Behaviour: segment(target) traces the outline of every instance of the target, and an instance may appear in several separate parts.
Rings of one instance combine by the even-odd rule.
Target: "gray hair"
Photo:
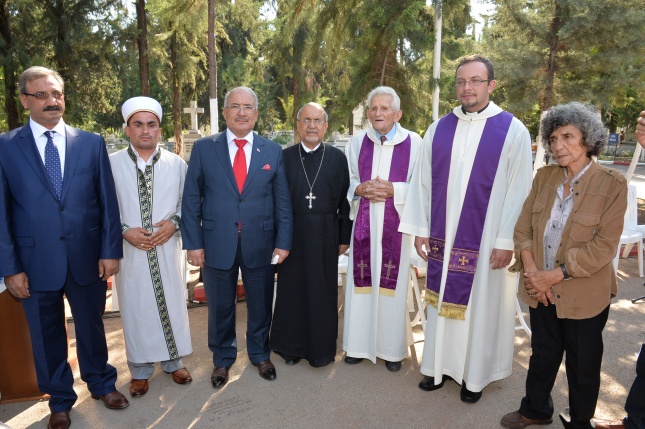
[[[367,99],[367,104],[368,110],[371,105],[372,98],[379,95],[388,95],[392,97],[392,101],[391,106],[394,112],[400,111],[400,98],[394,89],[390,87],[384,86],[380,86],[375,88],[368,94]]]
[[[232,89],[226,93],[224,100],[224,106],[228,108],[228,101],[229,95],[235,91],[240,90],[244,91],[253,96],[253,97],[255,101],[255,109],[257,110],[259,105],[258,104],[258,98],[256,94],[251,88],[244,86],[240,86]]]
[[[558,105],[550,110],[541,122],[541,133],[544,141],[543,145],[548,153],[552,155],[550,138],[551,134],[558,128],[568,125],[573,125],[582,133],[583,139],[583,143],[587,149],[587,157],[599,155],[607,143],[608,130],[602,122],[593,105],[575,102],[570,103]]]
[[[44,67],[38,66],[32,66],[24,71],[20,76],[19,81],[19,92],[24,95],[27,91],[26,86],[28,82],[49,76],[53,76],[61,85],[61,90],[64,91],[64,82],[62,78],[59,73],[53,70]]]
[[[318,108],[323,111],[324,115],[325,122],[328,122],[328,115],[323,106],[318,103],[314,102],[310,102],[305,104],[301,107],[297,113],[296,118],[298,120],[300,120],[302,110],[307,106],[312,106]]]

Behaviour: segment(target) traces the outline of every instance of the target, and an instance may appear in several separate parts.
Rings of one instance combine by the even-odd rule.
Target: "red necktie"
[[[387,136],[383,135],[381,135],[380,139],[383,144],[387,139]]]
[[[238,147],[234,160],[233,166],[233,170],[236,180],[240,194],[242,192],[247,175],[246,156],[243,147],[248,142],[244,139],[234,139],[235,143]]]

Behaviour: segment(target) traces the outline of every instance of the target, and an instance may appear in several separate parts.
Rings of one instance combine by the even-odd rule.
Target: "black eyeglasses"
[[[47,100],[51,98],[49,97],[52,97],[57,100],[61,100],[64,96],[63,92],[56,91],[50,92],[52,93],[40,91],[33,94],[24,92],[23,94],[27,96],[31,96],[38,100]]]

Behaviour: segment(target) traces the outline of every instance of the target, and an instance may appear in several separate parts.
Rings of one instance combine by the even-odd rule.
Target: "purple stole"
[[[438,314],[446,318],[464,320],[478,261],[482,235],[493,184],[504,144],[513,116],[505,111],[487,119],[475,157],[457,227],[454,243],[449,256],[448,269],[442,303]],[[453,112],[440,119],[433,139],[432,150],[432,188],[430,234],[429,240],[426,301],[437,308],[445,253],[446,215],[447,193],[453,142],[459,119]]]
[[[402,234],[398,232],[400,220],[394,205],[394,198],[388,198],[385,203],[382,242],[382,263],[379,286],[381,295],[394,296],[398,277],[401,256]],[[361,197],[357,216],[354,224],[353,251],[353,261],[354,293],[372,293],[371,264],[370,207],[369,200]],[[404,141],[394,146],[388,181],[393,182],[407,182],[411,145],[411,139],[409,134]],[[358,161],[359,175],[361,183],[372,179],[372,170],[374,151],[374,143],[366,134],[362,143]]]

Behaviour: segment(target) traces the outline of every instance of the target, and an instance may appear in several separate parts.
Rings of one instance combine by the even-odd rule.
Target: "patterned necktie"
[[[45,168],[56,193],[57,198],[60,200],[62,189],[62,175],[60,158],[59,153],[53,142],[53,136],[56,131],[47,131],[44,133],[47,138],[47,142],[45,148]]]
[[[234,160],[233,166],[233,170],[240,194],[242,192],[247,175],[246,156],[243,148],[247,142],[245,139],[234,139],[235,143],[238,147]]]
[[[381,135],[380,139],[383,144],[387,139],[388,138],[384,135]]]

